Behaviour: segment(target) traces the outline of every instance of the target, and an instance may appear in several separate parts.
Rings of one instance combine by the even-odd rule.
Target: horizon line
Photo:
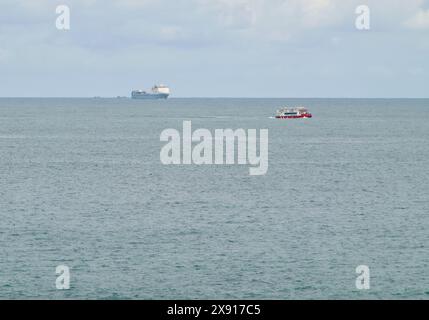
[[[254,97],[250,96],[246,97],[232,96],[188,96],[174,96],[167,99],[155,99],[150,101],[158,100],[183,99],[399,99],[429,99],[429,95],[428,97],[275,97],[263,97],[265,96],[258,97]],[[121,99],[140,100],[138,99],[133,99],[128,96],[0,96],[0,99]]]

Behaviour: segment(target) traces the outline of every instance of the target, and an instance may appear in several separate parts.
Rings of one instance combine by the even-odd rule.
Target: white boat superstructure
[[[284,107],[280,109],[279,109],[276,114],[276,118],[282,119],[297,118],[312,118],[312,114],[309,112],[307,108],[303,107],[299,107],[293,108]]]

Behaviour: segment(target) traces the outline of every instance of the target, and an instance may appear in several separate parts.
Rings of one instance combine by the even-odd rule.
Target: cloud
[[[232,30],[237,29],[243,31],[248,31],[240,34],[250,37],[257,37],[258,39],[287,40],[292,36],[299,34],[303,31],[308,30],[329,27],[341,24],[349,16],[343,14],[349,8],[348,12],[352,12],[353,8],[350,4],[343,1],[329,0],[290,0],[288,1],[280,0],[199,0],[198,3],[205,15],[217,17],[211,22],[227,30]]]
[[[207,21],[216,29],[230,32],[239,37],[261,41],[287,41],[310,33],[328,31],[355,32],[354,25],[356,17],[355,10],[357,6],[362,5],[362,0],[227,0],[196,0],[200,13],[208,17]],[[428,1],[422,0],[368,0],[364,2],[370,7],[374,29],[381,31],[394,31],[403,28],[403,21],[411,19],[411,26],[422,27],[426,25],[426,12],[422,10]]]
[[[141,42],[153,43],[161,46],[206,45],[210,43],[233,43],[238,40],[253,42],[288,41],[315,32],[349,31],[354,33],[355,8],[361,4],[361,0],[183,0],[170,1],[164,0],[76,0],[70,1],[64,0],[62,3],[71,5],[72,27],[76,36],[70,38],[74,45],[96,49],[97,44],[104,50],[109,43],[119,44],[123,46],[132,45],[129,39]],[[427,29],[429,18],[429,11],[423,9],[426,1],[420,0],[366,0],[373,16],[374,25],[381,30],[394,30],[402,26],[415,29]],[[52,28],[55,17],[55,8],[58,4],[58,0],[0,0],[2,7],[0,11],[0,30],[17,25],[27,25],[29,34],[46,33],[42,28]],[[51,31],[53,42],[57,35]]]
[[[404,25],[409,28],[412,29],[429,29],[429,10],[426,10],[420,9],[412,18],[406,21],[405,21]]]

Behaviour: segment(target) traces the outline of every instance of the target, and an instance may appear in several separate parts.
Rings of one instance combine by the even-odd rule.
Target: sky
[[[0,0],[0,97],[64,97],[129,96],[132,89],[149,89],[156,83],[163,83],[171,87],[173,97],[423,97],[429,97],[429,0],[115,0]],[[367,5],[370,10],[370,30],[360,30],[355,27],[356,9],[360,5]],[[70,9],[70,30],[57,30],[57,5],[67,5]]]

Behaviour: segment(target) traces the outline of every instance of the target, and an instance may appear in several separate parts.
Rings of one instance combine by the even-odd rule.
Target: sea
[[[160,101],[100,98],[1,98],[0,103],[0,299],[429,299],[429,99],[282,99],[176,98]],[[192,121],[192,129],[269,129],[269,166],[266,175],[249,175],[249,165],[164,165],[160,160],[160,150],[166,144],[159,139],[164,129],[182,130],[183,121]],[[273,119],[276,110],[285,105],[305,105],[313,115],[312,119]],[[69,267],[70,285],[69,290],[58,290],[57,266]],[[370,289],[359,288],[359,266],[367,266]]]

